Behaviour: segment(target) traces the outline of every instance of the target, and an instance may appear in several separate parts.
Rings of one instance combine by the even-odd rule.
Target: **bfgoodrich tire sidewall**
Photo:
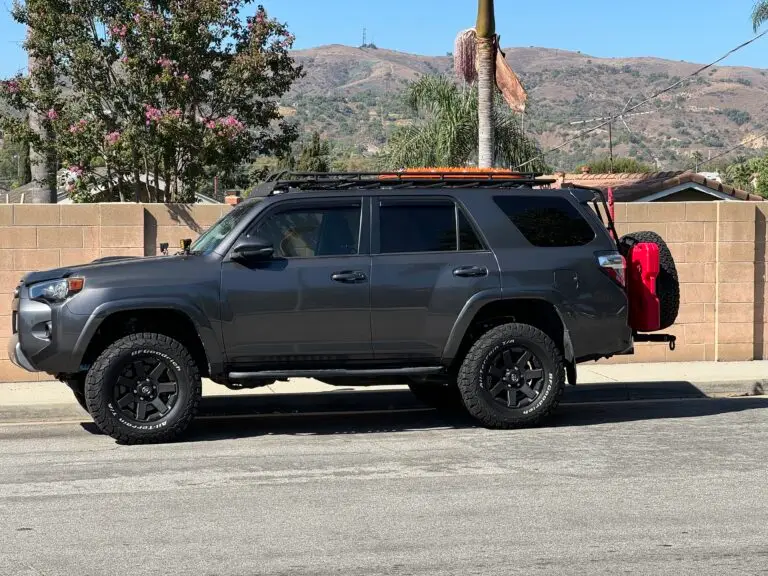
[[[197,368],[189,353],[179,342],[159,334],[144,333],[127,336],[113,343],[102,353],[88,372],[85,389],[89,411],[100,430],[122,443],[148,443],[169,441],[181,434],[195,415],[201,394],[201,382]],[[154,357],[163,361],[176,378],[177,386],[177,398],[169,413],[156,421],[148,422],[139,422],[123,414],[115,403],[114,390],[123,367],[128,363],[143,357]]]
[[[479,388],[478,392],[484,399],[488,407],[501,418],[506,419],[511,417],[522,419],[535,418],[540,411],[544,411],[549,403],[557,394],[557,390],[559,385],[557,371],[555,364],[546,348],[533,341],[520,337],[516,337],[497,341],[483,351],[482,360],[473,372],[473,384]],[[517,345],[524,347],[536,356],[541,363],[544,374],[544,386],[541,393],[532,404],[523,408],[506,408],[502,406],[492,398],[488,391],[484,389],[481,385],[487,372],[488,365],[497,353],[508,347]]]

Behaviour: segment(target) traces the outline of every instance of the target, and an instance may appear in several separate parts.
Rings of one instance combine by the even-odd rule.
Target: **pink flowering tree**
[[[285,25],[269,17],[262,6],[252,6],[248,0],[199,0],[195,2],[122,0],[86,1],[37,0],[56,13],[56,61],[60,77],[67,79],[54,101],[39,111],[54,132],[61,165],[79,167],[76,187],[92,189],[107,173],[101,196],[128,200],[191,201],[200,185],[213,174],[225,175],[255,156],[284,154],[297,136],[295,128],[279,116],[278,100],[301,74],[289,53],[294,40]],[[25,78],[17,77],[0,86],[0,97],[20,110],[28,106]],[[24,19],[33,19],[22,5],[16,9]]]

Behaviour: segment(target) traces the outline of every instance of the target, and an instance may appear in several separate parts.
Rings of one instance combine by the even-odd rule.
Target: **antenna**
[[[366,47],[367,35],[367,31],[365,27],[363,28],[362,39],[362,47]]]

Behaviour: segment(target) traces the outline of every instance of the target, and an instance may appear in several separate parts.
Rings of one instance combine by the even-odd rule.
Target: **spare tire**
[[[664,241],[657,233],[650,231],[641,231],[625,235],[619,241],[621,253],[626,257],[632,245],[639,243],[655,243],[659,248],[659,261],[660,269],[656,284],[656,293],[660,302],[660,331],[673,325],[678,315],[680,303],[680,284],[674,260],[668,247]]]

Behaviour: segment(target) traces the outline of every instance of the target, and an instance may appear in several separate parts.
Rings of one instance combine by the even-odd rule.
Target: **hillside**
[[[304,65],[306,75],[283,101],[283,113],[300,121],[304,131],[316,130],[357,154],[374,154],[385,143],[386,137],[396,126],[413,121],[400,96],[407,83],[424,74],[452,72],[452,58],[414,55],[389,50],[332,45],[293,52],[298,62]],[[691,153],[698,149],[705,158],[715,155],[749,137],[768,131],[768,70],[718,66],[637,111],[644,113],[627,118],[626,128],[620,121],[613,131],[615,155],[630,155],[664,169],[689,167]],[[511,66],[520,76],[529,94],[529,107],[525,117],[525,127],[545,149],[559,144],[590,124],[574,125],[570,123],[620,112],[631,98],[634,103],[696,70],[701,65],[653,58],[596,58],[584,54],[544,48],[509,48],[504,51]],[[609,153],[607,126],[547,159],[555,167],[570,170],[586,160]],[[768,140],[757,140],[753,146],[768,146]]]

